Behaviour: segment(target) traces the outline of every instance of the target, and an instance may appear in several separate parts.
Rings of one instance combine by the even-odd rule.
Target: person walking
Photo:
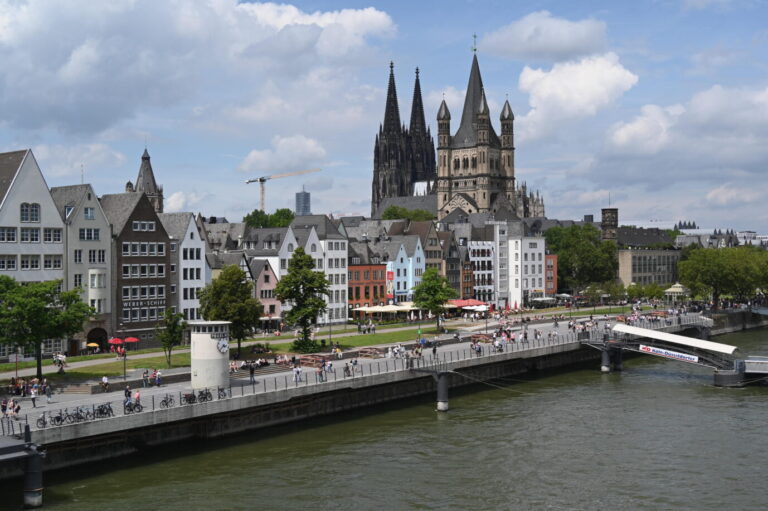
[[[255,383],[255,364],[251,363],[249,365],[250,383]]]
[[[30,394],[31,401],[34,409],[35,407],[36,409],[36,400],[38,393],[37,384],[35,384],[32,388]]]
[[[159,387],[161,386],[162,374],[160,370],[158,370],[156,376],[155,381],[156,379],[156,386]]]
[[[145,369],[142,375],[142,386],[145,388],[149,387],[149,374],[148,369]]]
[[[46,383],[44,387],[44,392],[46,396],[47,402],[48,404],[51,403],[52,397],[52,386],[50,383]]]

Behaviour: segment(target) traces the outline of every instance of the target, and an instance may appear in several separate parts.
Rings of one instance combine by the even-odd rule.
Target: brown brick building
[[[176,272],[175,265],[171,264],[169,238],[151,202],[143,192],[128,192],[119,194],[105,195],[100,199],[102,208],[113,228],[113,274],[115,283],[113,300],[114,328],[113,335],[123,338],[128,337],[140,338],[139,348],[158,344],[154,339],[155,328],[166,307],[175,302],[174,295],[178,291],[171,283],[171,274]]]
[[[558,269],[557,254],[545,254],[545,287],[544,291],[546,296],[553,296],[557,293],[558,285]]]
[[[349,317],[353,317],[354,309],[366,306],[382,305],[387,303],[386,292],[386,264],[379,259],[379,255],[372,252],[367,242],[357,242],[349,241],[348,278],[348,301]]]

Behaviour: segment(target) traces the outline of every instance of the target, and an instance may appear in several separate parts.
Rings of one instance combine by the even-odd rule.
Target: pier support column
[[[449,373],[443,372],[439,372],[436,377],[437,381],[437,411],[447,412],[449,408],[448,399],[448,393]]]
[[[623,357],[623,353],[621,349],[617,349],[611,350],[612,366],[613,371],[622,371],[623,366],[622,361]]]
[[[25,425],[25,435],[26,448],[28,455],[24,462],[24,473],[23,502],[24,508],[29,509],[40,508],[43,504],[43,458],[44,454],[38,450],[38,446],[31,443],[31,434],[29,425]]]
[[[605,373],[609,373],[611,370],[611,365],[610,354],[608,349],[603,349],[601,353],[601,372]]]

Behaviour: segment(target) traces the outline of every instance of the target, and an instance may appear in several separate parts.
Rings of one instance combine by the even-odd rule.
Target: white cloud
[[[706,200],[712,205],[724,207],[734,205],[742,205],[754,202],[759,199],[764,199],[764,193],[752,187],[747,188],[737,186],[731,183],[725,183],[713,189],[706,194]]]
[[[0,1],[0,83],[3,87],[0,103],[3,119],[11,129],[53,127],[66,132],[99,132],[153,107],[166,108],[202,97],[212,105],[223,99],[228,102],[247,91],[258,93],[263,83],[290,83],[312,73],[317,67],[343,68],[356,65],[370,55],[372,40],[391,37],[396,28],[388,14],[373,8],[305,12],[291,5],[267,3],[240,3],[235,0],[168,2],[137,0],[126,2],[98,2],[75,0],[64,3],[52,1]]]
[[[612,103],[637,83],[638,77],[622,66],[617,55],[613,53],[598,56],[586,57],[581,60],[555,64],[549,71],[524,67],[519,79],[519,89],[529,94],[530,111],[523,116],[518,117],[518,131],[522,140],[538,138],[552,132],[564,120],[593,116],[601,109]]]
[[[202,203],[205,199],[209,197],[209,194],[199,194],[195,192],[190,192],[176,191],[164,200],[164,211],[169,213],[176,212],[188,211],[195,206]]]
[[[712,8],[726,8],[732,6],[737,0],[683,0],[683,7],[687,9],[694,10],[700,10]]]
[[[240,171],[272,174],[281,172],[305,170],[305,168],[317,166],[326,157],[326,151],[317,140],[300,135],[288,137],[284,137],[277,135],[271,141],[272,149],[252,150],[245,158],[238,167]]]
[[[554,17],[547,11],[539,11],[530,14],[514,22],[488,34],[481,40],[480,48],[494,54],[514,58],[559,61],[602,52],[606,46],[606,24],[600,20],[588,19],[573,21]]]
[[[665,108],[654,105],[644,105],[641,110],[641,114],[632,121],[627,123],[621,122],[613,126],[610,135],[610,143],[616,148],[626,153],[647,154],[653,154],[664,148],[670,139],[670,130],[686,109],[681,105],[675,105]]]
[[[58,177],[79,175],[82,167],[86,180],[101,172],[104,167],[113,168],[121,166],[125,160],[125,156],[121,153],[102,143],[88,144],[63,145],[57,144],[52,145],[42,144],[33,146],[32,150],[42,170],[46,176]]]

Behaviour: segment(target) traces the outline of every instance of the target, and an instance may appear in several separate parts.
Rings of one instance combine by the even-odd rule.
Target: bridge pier
[[[609,350],[606,348],[604,348],[601,353],[601,372],[605,373],[609,373],[611,370],[611,363]]]
[[[25,426],[25,438],[27,455],[24,463],[23,506],[27,509],[33,509],[43,507],[43,453],[38,450],[38,446],[31,443],[31,433],[28,425]]]
[[[447,412],[449,408],[448,400],[449,378],[449,373],[445,372],[440,372],[435,375],[437,382],[437,411],[443,412]]]
[[[617,348],[610,350],[612,366],[613,371],[622,371],[623,367],[623,352],[621,348]]]

